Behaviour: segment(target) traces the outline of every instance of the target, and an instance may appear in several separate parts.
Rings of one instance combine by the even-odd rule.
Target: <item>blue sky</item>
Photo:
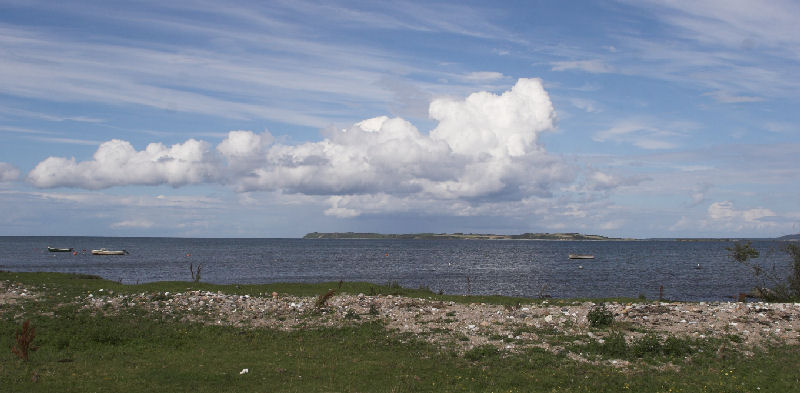
[[[800,232],[800,134],[799,119],[800,5],[792,1],[596,1],[422,2],[200,1],[142,2],[0,0],[0,235],[198,236],[203,237],[296,237],[312,231],[429,232],[575,232],[632,237],[768,237]]]

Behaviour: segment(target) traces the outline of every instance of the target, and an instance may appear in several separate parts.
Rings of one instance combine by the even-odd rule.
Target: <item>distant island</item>
[[[547,240],[578,241],[630,241],[639,240],[662,241],[693,242],[708,242],[712,241],[723,242],[732,242],[744,240],[767,240],[790,241],[800,241],[800,234],[791,235],[774,238],[751,239],[747,238],[652,238],[646,239],[609,237],[598,235],[590,235],[578,233],[525,233],[517,235],[461,233],[422,233],[400,234],[385,234],[366,232],[312,232],[305,235],[302,239],[424,239],[485,240]]]
[[[449,234],[445,233],[438,234],[432,233],[398,234],[390,234],[347,232],[337,232],[327,233],[313,232],[305,235],[303,239],[449,239],[480,240],[557,240],[608,241],[636,240],[634,239],[613,238],[597,235],[588,235],[577,233],[525,233],[517,235],[477,234],[453,233]]]

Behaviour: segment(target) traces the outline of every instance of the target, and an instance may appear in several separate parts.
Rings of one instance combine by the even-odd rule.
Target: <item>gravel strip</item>
[[[592,302],[569,305],[557,305],[546,302],[514,307],[476,303],[469,304],[389,295],[367,296],[363,294],[335,294],[320,307],[316,306],[318,297],[300,297],[274,293],[257,296],[224,294],[219,292],[198,291],[126,294],[101,289],[76,298],[74,302],[89,310],[100,313],[113,313],[131,307],[143,309],[156,316],[209,324],[245,327],[264,327],[288,331],[299,329],[343,326],[379,320],[392,331],[409,334],[436,344],[463,352],[487,344],[510,351],[536,347],[556,353],[562,351],[570,344],[585,344],[592,341],[602,342],[614,329],[591,328],[586,314],[598,305]],[[730,345],[750,349],[774,343],[796,345],[800,342],[800,303],[764,303],[704,302],[696,303],[651,302],[647,303],[605,303],[606,310],[614,314],[614,321],[629,342],[651,332],[663,338],[671,336],[701,339],[729,339],[735,336]],[[36,293],[17,284],[0,281],[0,306],[36,298]],[[583,359],[582,354],[568,353],[571,358]],[[614,361],[613,365],[623,365],[628,362]]]
[[[316,307],[317,297],[229,295],[215,292],[189,291],[190,292],[126,295],[92,294],[82,300],[88,308],[112,310],[139,305],[151,312],[175,316],[181,319],[212,324],[273,328],[284,330],[313,327],[329,327],[375,320],[384,321],[388,327],[401,333],[412,333],[434,342],[455,342],[466,349],[485,344],[491,344],[511,349],[516,346],[542,344],[542,336],[559,334],[590,339],[602,338],[609,331],[590,328],[586,314],[598,304],[590,302],[566,306],[543,303],[516,307],[482,304],[467,304],[409,297],[338,294],[330,298],[323,307]],[[696,338],[722,338],[737,335],[745,346],[759,346],[772,342],[797,344],[800,337],[800,303],[760,303],[706,302],[692,303],[655,302],[633,304],[609,303],[604,306],[613,313],[615,322],[629,325],[625,332],[628,339],[633,339],[647,332],[653,332],[662,336],[688,336]]]

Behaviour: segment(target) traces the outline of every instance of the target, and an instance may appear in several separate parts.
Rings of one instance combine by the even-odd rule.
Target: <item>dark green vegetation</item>
[[[613,313],[606,308],[604,304],[601,304],[591,309],[588,313],[587,318],[591,327],[601,328],[609,326],[614,322],[614,318]]]
[[[800,351],[790,346],[772,347],[747,356],[720,341],[699,341],[670,337],[663,339],[648,334],[628,343],[613,331],[621,326],[595,327],[595,332],[612,332],[605,340],[591,340],[580,345],[554,331],[552,340],[592,355],[597,364],[572,360],[564,351],[555,353],[535,348],[512,354],[492,346],[479,346],[459,355],[456,350],[427,343],[412,335],[389,333],[380,321],[341,327],[296,330],[291,332],[184,323],[146,313],[134,306],[104,317],[80,309],[73,299],[102,290],[123,293],[161,292],[197,289],[249,294],[278,292],[309,296],[321,296],[334,287],[339,292],[389,293],[437,297],[429,291],[360,283],[293,284],[220,286],[189,282],[169,282],[138,285],[124,285],[87,275],[0,272],[0,280],[8,285],[21,284],[41,295],[36,301],[18,297],[15,303],[0,303],[0,392],[144,392],[163,391],[220,392],[279,391],[302,392],[335,391],[390,392],[444,391],[641,392],[788,392],[797,390]],[[31,344],[39,347],[25,362],[11,351],[26,319],[35,333]],[[525,299],[470,297],[461,301],[492,301],[503,304],[517,304]],[[611,359],[632,362],[626,367],[612,367]]]
[[[630,239],[611,238],[597,235],[587,235],[576,233],[526,233],[518,235],[476,234],[471,234],[458,233],[448,234],[444,233],[438,234],[431,233],[397,234],[363,233],[349,232],[345,232],[325,233],[313,232],[305,235],[304,239],[454,239],[477,240],[632,240]]]
[[[800,245],[789,242],[782,246],[782,251],[786,253],[792,260],[792,268],[788,277],[780,277],[775,274],[773,270],[768,269],[754,260],[760,257],[759,251],[753,248],[750,241],[735,242],[731,247],[726,248],[729,252],[732,260],[746,266],[751,270],[753,275],[758,279],[758,284],[753,290],[753,296],[770,301],[779,301],[783,302],[800,300]]]

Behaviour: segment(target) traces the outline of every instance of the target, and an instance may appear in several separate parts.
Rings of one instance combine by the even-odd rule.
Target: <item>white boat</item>
[[[569,259],[593,259],[595,258],[594,255],[582,254],[569,254]]]
[[[91,254],[94,255],[125,255],[129,253],[125,250],[108,250],[104,248],[102,248],[98,250],[91,250]]]

